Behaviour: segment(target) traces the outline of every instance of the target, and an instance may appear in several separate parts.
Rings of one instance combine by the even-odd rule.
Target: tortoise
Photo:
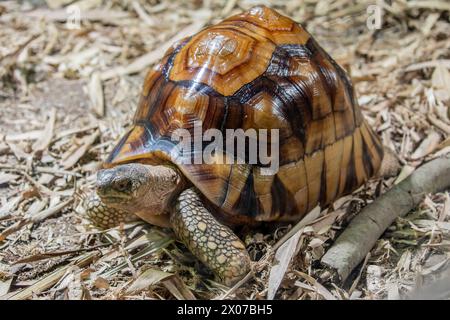
[[[230,17],[174,44],[164,55],[159,63],[147,74],[132,126],[120,140],[97,173],[96,192],[86,201],[87,215],[100,227],[112,227],[127,219],[133,214],[154,225],[172,228],[175,234],[197,258],[213,271],[219,280],[226,285],[233,285],[249,272],[251,264],[245,245],[232,230],[238,226],[253,226],[259,223],[286,223],[298,221],[317,205],[326,206],[338,198],[355,190],[377,173],[383,160],[384,150],[378,137],[366,122],[358,105],[351,82],[343,69],[333,60],[301,25],[265,6],[256,6],[242,13]],[[179,128],[194,134],[196,120],[202,122],[202,130],[215,129],[224,134],[228,130],[278,130],[279,169],[269,174],[263,171],[268,165],[262,162],[248,163],[248,149],[244,161],[194,163],[183,160],[204,151],[204,143],[195,144],[190,155],[180,155],[172,135]]]

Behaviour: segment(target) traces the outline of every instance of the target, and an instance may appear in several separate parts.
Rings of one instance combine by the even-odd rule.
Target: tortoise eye
[[[132,190],[131,189],[132,185],[131,181],[127,180],[120,180],[115,183],[115,190],[123,192]]]

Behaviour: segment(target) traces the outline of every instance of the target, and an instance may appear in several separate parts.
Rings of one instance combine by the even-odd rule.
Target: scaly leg
[[[83,206],[90,221],[96,226],[103,229],[113,228],[123,222],[129,222],[137,219],[137,217],[130,213],[122,210],[109,207],[104,204],[95,192],[92,192],[83,202]]]
[[[242,279],[250,270],[250,257],[242,241],[227,227],[218,222],[208,210],[204,206],[195,189],[187,189],[182,192],[177,200],[175,208],[171,215],[171,221],[172,227],[175,233],[194,255],[216,274],[220,281],[230,286]]]

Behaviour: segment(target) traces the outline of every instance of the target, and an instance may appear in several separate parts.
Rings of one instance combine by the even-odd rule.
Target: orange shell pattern
[[[317,205],[327,205],[339,197],[355,190],[378,171],[383,155],[383,149],[378,138],[365,121],[355,98],[351,83],[344,71],[315,41],[301,25],[267,7],[257,6],[244,13],[231,17],[175,44],[164,56],[159,64],[146,77],[139,105],[134,118],[134,125],[120,141],[105,163],[106,167],[134,161],[150,163],[173,163],[225,217],[236,223],[256,221],[296,221]],[[249,164],[184,164],[170,153],[176,144],[170,138],[176,128],[183,128],[193,132],[193,123],[198,120],[203,121],[203,131],[212,128],[221,130],[225,134],[225,129],[279,129],[280,145],[280,168],[276,174],[268,176],[260,173],[261,166]],[[193,152],[203,152],[201,147]]]

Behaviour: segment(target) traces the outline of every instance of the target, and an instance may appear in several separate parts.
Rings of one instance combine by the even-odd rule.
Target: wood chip
[[[105,80],[116,77],[122,75],[139,72],[151,65],[160,59],[164,52],[177,41],[184,38],[197,32],[205,25],[206,21],[196,21],[187,27],[181,30],[174,36],[163,44],[158,46],[158,48],[138,58],[132,62],[125,66],[120,66],[110,70],[106,71],[101,74],[101,79]]]
[[[34,130],[30,131],[21,133],[13,134],[9,134],[5,136],[5,141],[10,142],[20,141],[27,140],[36,140],[43,135],[43,131],[41,130]]]
[[[428,114],[428,118],[431,123],[437,128],[441,130],[448,135],[450,135],[450,125],[446,124],[446,123],[439,119],[434,115],[432,114]]]
[[[15,180],[21,176],[19,176],[14,174],[4,173],[0,172],[0,188],[1,186],[2,185],[8,183]]]
[[[432,75],[432,84],[435,90],[435,94],[441,101],[445,101],[450,100],[450,71],[441,64],[438,64],[434,71]]]
[[[39,138],[35,142],[32,146],[34,153],[38,153],[42,152],[47,149],[52,139],[54,132],[55,123],[56,119],[56,109],[53,108],[51,112],[48,120],[46,125]]]
[[[63,160],[62,165],[64,169],[68,169],[74,166],[84,155],[92,145],[99,136],[99,131],[95,131],[94,133],[89,135],[85,137],[84,138],[81,143],[70,155],[66,156]]]
[[[406,3],[408,7],[413,8],[419,8],[434,9],[441,10],[450,11],[450,5],[447,1],[429,0],[425,1],[421,0],[423,1],[407,1]]]
[[[103,88],[101,80],[99,73],[95,72],[91,76],[88,88],[91,104],[93,110],[99,117],[103,117],[105,112],[104,107],[104,101]]]
[[[412,64],[405,68],[405,71],[408,72],[415,71],[427,68],[434,68],[438,66],[441,66],[450,69],[450,59],[442,59],[440,60],[436,60],[423,62],[417,63]]]
[[[441,136],[436,132],[432,130],[411,155],[411,159],[416,160],[422,158],[431,153],[436,149],[439,144],[441,140]]]
[[[450,218],[450,196],[448,192],[446,192],[445,195],[445,200],[443,208],[440,214],[439,215],[438,221],[440,222],[444,222],[449,216]]]

